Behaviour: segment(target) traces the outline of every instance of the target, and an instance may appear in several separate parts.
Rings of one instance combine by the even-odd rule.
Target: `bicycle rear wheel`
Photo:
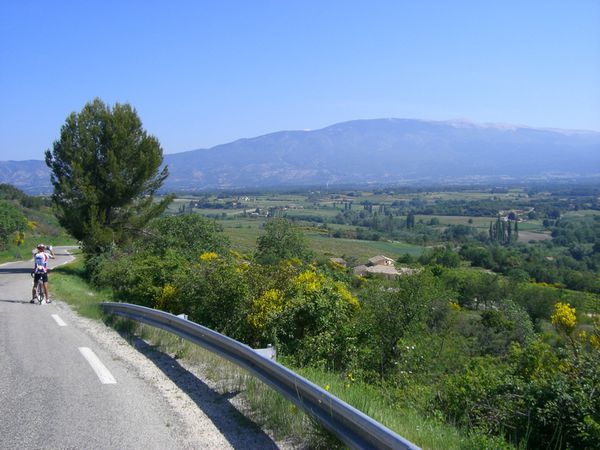
[[[46,300],[45,298],[45,294],[43,286],[43,281],[41,280],[39,280],[37,284],[37,292],[38,300],[39,304],[41,304]]]

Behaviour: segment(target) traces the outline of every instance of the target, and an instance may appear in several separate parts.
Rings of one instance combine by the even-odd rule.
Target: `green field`
[[[379,254],[383,254],[394,259],[406,253],[417,256],[424,251],[425,247],[398,242],[378,241],[369,241],[353,239],[346,239],[332,238],[314,231],[304,231],[309,247],[317,256],[334,257],[352,257],[362,261]],[[255,251],[257,238],[263,233],[260,227],[263,221],[247,219],[248,220],[224,221],[218,221],[223,227],[223,234],[229,238],[234,249],[242,253],[250,254]],[[356,227],[346,227],[354,229]]]
[[[388,257],[395,259],[406,253],[417,256],[423,253],[425,247],[398,242],[376,241],[367,241],[352,239],[338,239],[325,236],[307,233],[309,240],[311,249],[317,254],[329,257],[351,257],[355,258],[360,262],[364,262],[371,257],[382,254]]]
[[[570,211],[563,214],[563,217],[568,218],[576,218],[589,217],[600,216],[600,211],[594,210],[580,210],[576,211]]]

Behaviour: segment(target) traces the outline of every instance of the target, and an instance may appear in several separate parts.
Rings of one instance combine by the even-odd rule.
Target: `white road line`
[[[51,315],[58,325],[62,327],[67,326],[65,322],[56,314],[53,314]]]
[[[91,349],[86,347],[78,348],[80,352],[88,362],[100,380],[101,384],[116,384],[116,380]]]

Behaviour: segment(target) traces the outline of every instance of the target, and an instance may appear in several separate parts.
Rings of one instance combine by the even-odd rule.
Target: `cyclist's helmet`
[[[45,247],[45,245],[41,243],[37,245],[37,246],[38,249],[42,249],[42,251]]]

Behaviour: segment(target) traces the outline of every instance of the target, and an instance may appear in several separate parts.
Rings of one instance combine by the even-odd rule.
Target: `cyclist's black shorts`
[[[48,281],[48,274],[46,273],[35,273],[34,276],[34,283],[37,283],[41,278],[42,282],[47,283]]]

